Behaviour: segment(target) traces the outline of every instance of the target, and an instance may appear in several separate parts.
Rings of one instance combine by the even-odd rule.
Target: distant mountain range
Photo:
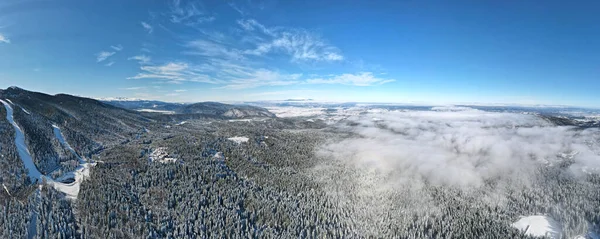
[[[275,117],[275,115],[264,108],[247,105],[234,105],[215,102],[186,103],[171,103],[158,101],[144,100],[116,99],[110,100],[103,100],[104,103],[118,107],[143,112],[147,112],[169,114],[174,114],[197,115],[239,119],[239,118],[258,117]]]

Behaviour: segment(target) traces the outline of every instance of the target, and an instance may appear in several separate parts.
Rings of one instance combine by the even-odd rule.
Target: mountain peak
[[[25,90],[21,88],[16,86],[11,86],[6,89],[8,90]]]

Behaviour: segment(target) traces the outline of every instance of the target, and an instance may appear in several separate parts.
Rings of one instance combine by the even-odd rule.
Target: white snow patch
[[[166,152],[167,148],[168,147],[158,147],[151,152],[150,157],[150,161],[152,162],[157,161],[161,163],[173,163],[177,161],[177,159],[175,158],[169,157],[169,154]]]
[[[23,108],[21,106],[22,111],[27,114],[29,115],[31,113],[29,112]]]
[[[512,226],[522,231],[527,235],[536,236],[546,236],[550,238],[555,238],[557,239],[561,237],[562,231],[559,223],[553,219],[547,216],[539,215],[532,216],[522,217],[516,222],[512,224]]]
[[[244,142],[248,142],[249,138],[247,137],[243,137],[235,136],[237,137],[232,137],[227,139],[235,142],[239,144],[243,143]]]
[[[8,194],[10,196],[12,196],[5,184],[3,183],[2,185],[5,190]]]
[[[222,152],[217,152],[213,157],[214,160],[226,160],[226,158],[223,154]]]
[[[250,122],[254,120],[252,119],[234,119],[230,120],[227,121],[231,122]]]
[[[170,114],[175,114],[175,112],[173,111],[160,110],[148,109],[139,109],[136,111],[141,112],[148,112],[153,113]]]
[[[175,125],[179,126],[187,123],[187,121],[182,121],[182,122],[175,124]]]

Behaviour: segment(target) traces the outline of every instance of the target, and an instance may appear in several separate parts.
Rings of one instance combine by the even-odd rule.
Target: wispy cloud
[[[229,48],[224,45],[209,41],[203,40],[196,40],[189,42],[185,45],[191,49],[184,53],[192,55],[197,55],[209,57],[222,57],[228,59],[236,60],[240,60],[244,58],[240,51],[233,48]]]
[[[175,92],[185,92],[188,90],[182,89],[177,89],[179,90],[175,90]]]
[[[148,34],[151,34],[153,31],[153,27],[149,24],[143,21],[141,23],[142,27],[146,30]]]
[[[196,1],[170,0],[168,12],[162,14],[172,23],[185,25],[195,29],[196,36],[183,35],[179,39],[186,39],[178,45],[185,48],[180,52],[186,57],[182,58],[172,58],[167,61],[161,61],[157,64],[148,56],[144,55],[132,56],[127,60],[134,60],[140,63],[140,73],[127,79],[155,79],[162,83],[169,83],[180,84],[184,82],[198,82],[214,84],[221,89],[244,89],[271,86],[300,85],[313,84],[338,84],[358,86],[366,86],[379,85],[394,81],[376,76],[370,71],[361,72],[356,74],[342,74],[335,76],[313,75],[309,76],[277,69],[280,66],[267,65],[266,60],[280,58],[289,58],[289,64],[298,64],[327,62],[333,63],[347,60],[340,49],[329,43],[319,34],[305,29],[277,26],[267,26],[254,19],[246,19],[238,20],[236,29],[228,31],[221,31],[198,26],[198,24],[213,21],[215,16],[208,12],[201,3]],[[149,33],[153,30],[152,26],[142,21],[142,25]],[[230,7],[239,12],[243,12],[235,4],[231,3]]]
[[[172,0],[169,5],[170,9],[170,21],[174,23],[181,23],[189,26],[193,26],[207,22],[213,22],[216,18],[205,11],[204,12],[204,8],[199,1],[189,1],[189,2],[177,0]]]
[[[109,66],[109,67],[113,65],[115,62],[113,61],[106,63],[105,66]]]
[[[221,81],[215,80],[211,77],[202,73],[197,67],[181,62],[170,62],[163,65],[153,66],[141,66],[141,73],[139,73],[135,76],[126,79],[155,79],[164,80],[168,83],[180,83],[185,81],[194,82],[198,82],[214,84],[222,83]]]
[[[97,60],[97,62],[101,62],[107,59],[116,53],[117,52],[111,52],[104,51],[100,52],[96,54]]]
[[[123,46],[121,44],[114,46],[109,46],[116,51],[120,51],[123,50]]]
[[[264,86],[278,86],[298,84],[300,82],[299,80],[302,75],[300,74],[283,74],[278,72],[265,69],[259,69],[253,72],[249,72],[247,76],[231,80],[228,84],[220,88],[229,89],[239,89],[254,88]]]
[[[375,76],[370,72],[363,72],[356,74],[344,74],[331,77],[327,78],[318,78],[308,79],[305,83],[314,84],[338,84],[360,86],[367,86],[380,85],[391,82],[396,80],[392,79],[379,78]]]
[[[5,36],[2,34],[0,34],[0,43],[11,43],[10,39],[9,39]]]
[[[239,6],[237,5],[233,2],[229,2],[228,5],[234,10],[243,16],[246,15],[245,11]]]
[[[146,64],[150,63],[151,59],[151,57],[144,55],[136,55],[138,56],[134,56],[127,59],[129,60],[133,60],[138,61],[138,63],[143,65]]]
[[[303,29],[298,29],[279,27],[273,27],[269,28],[252,19],[246,20],[237,20],[239,26],[248,33],[260,34],[264,37],[254,37],[258,40],[256,48],[244,51],[247,54],[261,56],[270,53],[282,53],[291,56],[293,61],[342,61],[344,58],[339,49],[326,43],[319,35]]]

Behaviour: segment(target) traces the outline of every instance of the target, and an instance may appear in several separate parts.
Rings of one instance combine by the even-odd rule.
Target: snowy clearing
[[[182,122],[175,124],[175,125],[179,126],[187,123],[187,121],[182,121]]]
[[[218,152],[213,156],[213,160],[222,161],[226,160],[226,158],[223,154],[222,152]]]
[[[235,136],[237,137],[232,137],[227,139],[235,142],[239,144],[243,143],[244,142],[248,142],[249,138],[247,137],[243,137]]]
[[[167,148],[165,147],[158,147],[152,151],[149,157],[150,161],[153,162],[157,161],[161,163],[172,163],[177,162],[177,159],[172,157],[169,157],[169,154],[166,152]]]
[[[562,231],[559,223],[553,219],[547,216],[539,215],[534,216],[529,216],[520,218],[517,222],[513,223],[512,226],[522,231],[527,235],[536,236],[546,236],[550,238],[555,238],[557,239],[561,237]]]

